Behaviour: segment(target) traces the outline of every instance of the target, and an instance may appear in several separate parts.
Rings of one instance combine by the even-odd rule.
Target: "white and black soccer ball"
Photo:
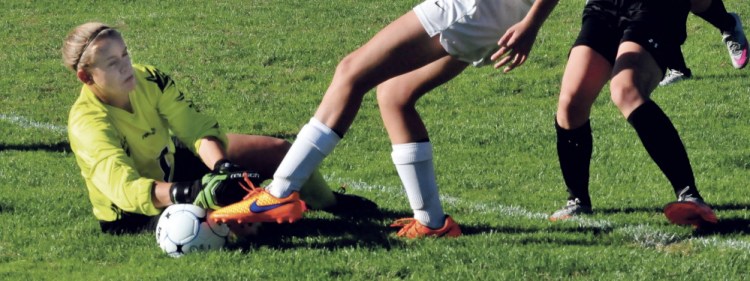
[[[160,217],[156,227],[155,233],[157,242],[163,251],[173,257],[179,257],[189,252],[205,250],[217,250],[224,246],[230,231],[227,225],[217,224],[207,219],[207,212],[202,208],[192,204],[176,204],[170,206],[164,210]]]

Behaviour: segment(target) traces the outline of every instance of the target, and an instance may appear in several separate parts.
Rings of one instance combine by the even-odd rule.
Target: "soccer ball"
[[[155,233],[157,242],[163,251],[173,257],[179,257],[189,252],[201,250],[214,250],[219,249],[224,246],[230,231],[228,226],[217,224],[207,219],[206,211],[202,208],[192,204],[176,204],[170,206],[164,210],[157,224]]]

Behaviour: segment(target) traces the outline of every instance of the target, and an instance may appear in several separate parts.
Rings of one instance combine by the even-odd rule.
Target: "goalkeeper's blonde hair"
[[[121,37],[120,33],[110,26],[100,22],[89,22],[78,26],[69,33],[64,41],[61,51],[64,65],[69,69],[75,72],[79,69],[86,69],[91,63],[93,52],[90,51],[93,47],[95,41],[102,38]]]

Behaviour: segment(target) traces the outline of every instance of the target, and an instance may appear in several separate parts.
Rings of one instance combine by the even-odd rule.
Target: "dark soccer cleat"
[[[550,221],[557,221],[569,219],[575,217],[582,215],[589,214],[593,214],[591,206],[583,205],[579,202],[581,201],[577,198],[576,199],[568,200],[566,206],[559,210],[553,213],[549,218]]]
[[[321,210],[341,217],[358,218],[379,217],[381,213],[376,203],[366,198],[355,195],[345,194],[346,190],[343,186],[338,192],[334,192],[335,204]]]

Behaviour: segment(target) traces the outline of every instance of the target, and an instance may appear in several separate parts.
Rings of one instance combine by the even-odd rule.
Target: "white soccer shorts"
[[[529,10],[534,0],[428,0],[413,8],[427,34],[432,37],[439,34],[441,45],[452,56],[478,67],[491,63],[490,56],[498,49],[497,42],[509,27],[522,20]]]

